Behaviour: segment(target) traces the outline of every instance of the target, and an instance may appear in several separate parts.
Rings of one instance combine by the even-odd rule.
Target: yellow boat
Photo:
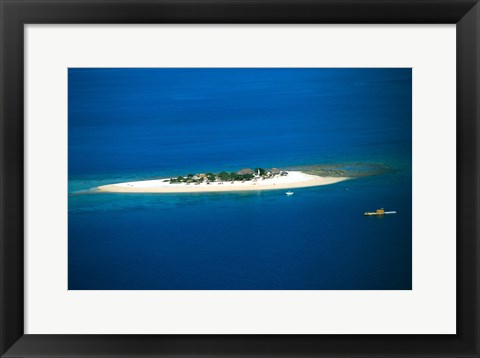
[[[365,212],[364,215],[367,216],[382,215],[390,214],[394,214],[398,213],[395,211],[386,211],[382,208],[380,209],[378,209],[374,212]]]

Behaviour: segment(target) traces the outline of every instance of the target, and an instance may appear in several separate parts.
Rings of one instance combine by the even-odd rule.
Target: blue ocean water
[[[286,68],[274,69],[206,68],[96,69],[70,68],[69,73],[69,200],[68,287],[72,290],[182,289],[329,290],[412,289],[411,196],[411,132],[411,69],[358,69]],[[327,186],[295,189],[295,195],[288,197],[282,190],[235,193],[164,194],[134,194],[100,193],[88,190],[102,184],[224,170],[233,171],[246,167],[282,167],[341,163],[344,167],[372,164],[388,167],[387,171]],[[381,207],[399,212],[385,217],[364,217],[363,213]]]

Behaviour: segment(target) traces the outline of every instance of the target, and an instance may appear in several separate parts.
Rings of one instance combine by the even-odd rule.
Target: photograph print
[[[68,290],[412,290],[412,68],[68,68]]]

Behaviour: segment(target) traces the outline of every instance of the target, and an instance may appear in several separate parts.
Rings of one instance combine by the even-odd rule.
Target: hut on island
[[[269,172],[273,175],[281,174],[280,173],[281,171],[277,168],[271,168]]]
[[[254,171],[252,169],[248,168],[244,168],[237,172],[238,176],[239,175],[254,174]]]

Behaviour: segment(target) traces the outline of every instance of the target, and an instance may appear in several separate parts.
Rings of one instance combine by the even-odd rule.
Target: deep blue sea
[[[70,68],[68,78],[69,100],[69,197],[68,286],[71,290],[410,290],[412,285],[412,170],[412,82],[411,69],[331,69],[311,68],[247,69],[194,68],[106,69]],[[100,193],[90,189],[99,185],[204,172],[235,171],[246,167],[287,168],[293,166],[338,164],[345,168],[378,165],[389,170],[326,186],[295,189],[293,196],[286,196],[283,190],[250,192],[179,194],[134,194]],[[362,214],[381,207],[398,212],[384,217],[366,217]]]

